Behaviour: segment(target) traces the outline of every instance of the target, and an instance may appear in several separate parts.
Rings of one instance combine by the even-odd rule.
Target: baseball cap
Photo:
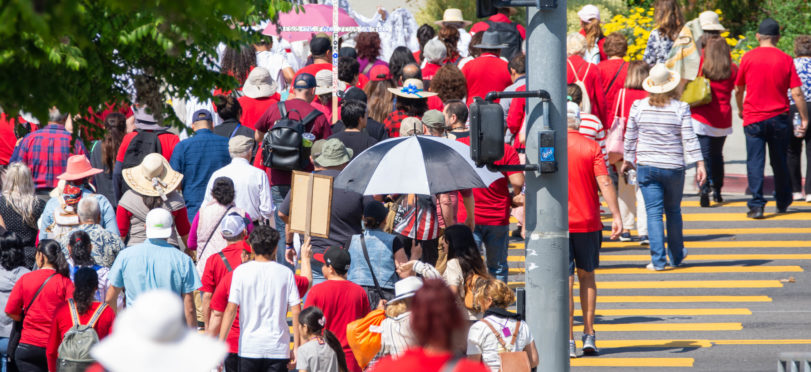
[[[349,252],[340,247],[334,246],[329,248],[322,254],[315,254],[313,257],[319,262],[323,263],[324,265],[332,267],[340,273],[345,273],[349,270],[351,262],[351,257]]]
[[[339,51],[339,56],[342,57],[346,57],[357,58],[357,53],[355,49],[351,47],[342,47]]]
[[[354,100],[362,102],[367,104],[367,96],[363,90],[357,87],[351,87],[345,91],[342,102],[346,102],[350,100]]]
[[[600,20],[600,11],[596,6],[591,4],[587,4],[577,13],[579,17],[582,22],[588,22],[592,19]]]
[[[145,222],[146,228],[146,237],[149,239],[166,239],[171,236],[173,229],[173,224],[174,222],[171,213],[167,210],[163,208],[155,208],[148,212]]]
[[[213,121],[213,119],[212,115],[210,111],[205,109],[201,109],[196,111],[195,111],[192,117],[193,122],[206,120],[204,121]]]
[[[384,65],[376,65],[370,70],[369,75],[371,81],[380,81],[392,79],[390,71],[388,67]]]
[[[388,210],[383,203],[377,201],[373,201],[365,205],[363,213],[363,217],[370,217],[375,219],[376,221],[381,222],[386,218],[388,214]]]
[[[766,36],[780,36],[780,29],[779,25],[777,21],[771,18],[765,18],[760,24],[758,30],[758,34]]]
[[[246,225],[244,217],[236,213],[230,213],[225,216],[219,226],[223,237],[226,238],[233,238],[239,236],[246,229]]]
[[[297,89],[306,89],[315,88],[317,85],[315,77],[311,74],[307,73],[300,73],[295,79],[293,86]]]
[[[407,117],[402,120],[400,127],[400,136],[403,137],[411,135],[418,135],[424,133],[423,125],[422,121],[418,118],[414,117]],[[414,133],[408,133],[412,131]]]
[[[323,55],[330,51],[331,47],[331,42],[328,38],[324,37],[314,37],[310,42],[310,51],[312,55],[317,56]]]
[[[438,110],[433,109],[425,112],[422,119],[423,124],[428,127],[438,129],[445,128],[445,121],[444,116],[442,112]]]

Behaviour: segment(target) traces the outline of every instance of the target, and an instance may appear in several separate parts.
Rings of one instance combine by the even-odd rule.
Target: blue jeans
[[[295,267],[287,262],[285,256],[286,250],[285,223],[276,213],[274,216],[277,232],[278,230],[280,237],[277,248],[276,257],[276,262],[290,268],[295,271]],[[290,185],[282,185],[280,186],[271,186],[271,194],[273,203],[276,208],[279,208],[290,190]]]
[[[753,198],[747,202],[749,208],[763,208],[767,203],[763,194],[763,188],[766,146],[768,145],[770,161],[774,176],[775,196],[778,211],[784,211],[792,202],[792,191],[789,177],[787,161],[787,153],[793,129],[787,113],[758,122],[750,124],[744,127],[746,137],[748,186]]]
[[[664,268],[667,263],[666,252],[672,265],[677,266],[684,260],[683,225],[680,204],[682,199],[685,177],[685,168],[675,169],[666,169],[643,165],[639,165],[637,171],[638,182],[644,199],[647,214],[648,232],[650,241],[651,261],[656,268]],[[665,236],[663,220],[663,213],[666,217],[667,229],[667,253],[665,249]]]
[[[725,171],[724,167],[723,148],[727,136],[715,137],[701,135],[697,135],[705,165],[707,176],[707,180],[701,188],[701,193],[709,194],[711,190],[720,194],[723,186]]]
[[[9,339],[8,337],[0,337],[0,367],[2,372],[6,372],[7,367],[6,366],[6,365],[8,361],[8,356],[7,354]]]
[[[507,283],[509,271],[507,259],[508,251],[509,225],[498,226],[482,225],[476,225],[474,233],[474,238],[481,252],[483,246],[486,258],[486,263],[489,273],[497,279]]]

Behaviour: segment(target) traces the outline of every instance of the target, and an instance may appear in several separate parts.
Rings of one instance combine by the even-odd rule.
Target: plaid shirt
[[[72,135],[63,126],[56,124],[50,124],[37,131],[30,133],[23,138],[15,149],[9,162],[21,162],[25,164],[31,169],[36,189],[47,189],[56,187],[58,182],[56,177],[65,171],[68,158],[73,154],[84,156],[87,152],[81,141],[77,139],[72,152],[70,144]]]
[[[407,113],[400,110],[396,110],[387,116],[383,123],[387,130],[390,138],[395,138],[400,136],[400,128],[402,120],[408,117]]]

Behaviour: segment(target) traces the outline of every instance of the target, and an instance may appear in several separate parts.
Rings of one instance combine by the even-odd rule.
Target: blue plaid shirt
[[[215,134],[210,129],[200,129],[191,137],[179,142],[173,151],[170,164],[174,170],[183,174],[182,192],[186,205],[190,222],[192,221],[204,199],[207,185],[210,177],[217,170],[229,164],[231,160],[228,148],[228,139]]]
[[[36,189],[50,189],[56,187],[58,182],[56,177],[65,172],[67,161],[71,155],[83,155],[88,154],[81,140],[77,138],[73,147],[71,147],[71,141],[72,135],[62,125],[50,124],[43,128],[27,135],[19,142],[11,156],[10,162],[21,162],[25,164],[31,169]]]

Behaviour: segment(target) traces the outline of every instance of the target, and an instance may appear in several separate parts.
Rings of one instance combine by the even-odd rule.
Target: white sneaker
[[[646,267],[646,269],[653,271],[661,271],[665,270],[665,267],[655,267],[653,263],[651,261]]]
[[[800,192],[793,192],[792,194],[793,200],[798,201],[803,200],[803,194]]]
[[[806,202],[811,203],[811,194],[807,195],[806,194],[805,200]]]

